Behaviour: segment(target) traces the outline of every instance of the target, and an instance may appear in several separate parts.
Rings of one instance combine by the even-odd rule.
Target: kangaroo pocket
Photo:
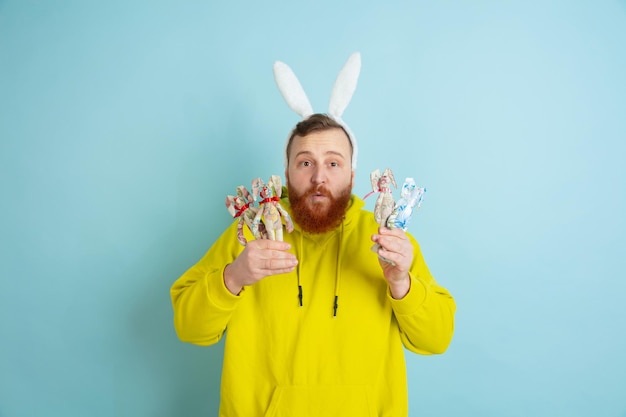
[[[332,386],[280,386],[275,389],[265,417],[331,417],[335,416],[348,417],[354,416],[363,417],[375,417],[376,413],[366,386],[354,385],[334,385]]]

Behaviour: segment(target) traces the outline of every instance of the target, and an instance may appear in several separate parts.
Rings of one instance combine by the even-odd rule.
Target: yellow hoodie
[[[236,237],[236,222],[219,238],[200,261],[177,280],[171,288],[175,327],[180,340],[200,345],[212,345],[226,335],[221,391],[220,417],[253,417],[406,416],[408,407],[404,348],[420,354],[443,353],[452,339],[455,303],[448,291],[437,285],[426,265],[416,241],[410,236],[415,249],[410,291],[402,300],[396,300],[391,297],[376,254],[371,251],[371,235],[377,233],[378,226],[371,212],[363,210],[364,201],[353,195],[345,220],[337,230],[321,235],[309,235],[298,228],[284,237],[299,261],[297,270],[291,273],[267,277],[235,296],[225,288],[222,271],[243,249]],[[285,192],[280,204],[290,211]],[[298,285],[301,285],[302,307],[299,298]]]

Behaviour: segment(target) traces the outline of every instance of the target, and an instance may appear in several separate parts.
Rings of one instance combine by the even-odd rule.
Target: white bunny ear
[[[361,64],[360,52],[354,52],[348,59],[339,73],[334,83],[330,98],[328,114],[335,118],[340,118],[348,105],[355,91],[360,72]]]
[[[313,114],[313,109],[306,94],[299,81],[289,66],[282,62],[278,61],[274,63],[273,69],[275,80],[282,95],[290,108],[304,119]]]

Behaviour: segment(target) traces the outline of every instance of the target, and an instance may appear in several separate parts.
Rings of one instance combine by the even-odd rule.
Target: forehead
[[[343,130],[338,128],[312,132],[304,136],[300,136],[296,135],[293,139],[290,148],[289,156],[294,157],[301,153],[310,153],[316,155],[320,155],[328,153],[334,153],[342,155],[345,159],[350,159],[352,148],[351,144],[347,136]]]

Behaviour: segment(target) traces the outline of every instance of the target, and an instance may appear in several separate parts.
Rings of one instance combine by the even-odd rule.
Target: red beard
[[[333,230],[339,226],[343,220],[351,197],[351,187],[349,186],[340,192],[338,196],[334,196],[323,186],[312,188],[300,194],[288,183],[288,196],[292,210],[291,216],[296,223],[306,232],[313,234],[321,234]],[[329,199],[325,204],[310,202],[309,197],[318,193],[322,193]]]

